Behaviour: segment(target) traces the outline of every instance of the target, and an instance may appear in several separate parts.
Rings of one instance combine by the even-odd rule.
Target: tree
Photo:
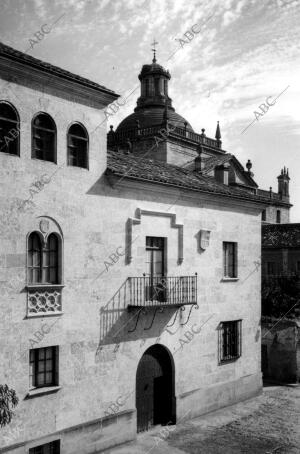
[[[275,276],[273,277],[263,277],[262,282],[262,315],[278,317],[283,317],[286,313],[288,317],[292,317],[297,314],[297,310],[300,306],[300,300],[299,279],[295,276]]]
[[[0,427],[4,427],[4,426],[9,424],[11,421],[13,414],[13,410],[11,409],[16,407],[19,401],[19,400],[16,394],[15,390],[11,389],[5,384],[6,385],[0,385]]]

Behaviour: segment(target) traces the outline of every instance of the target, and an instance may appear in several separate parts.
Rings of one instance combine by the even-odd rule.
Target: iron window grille
[[[219,359],[220,364],[225,362],[237,360],[241,356],[242,350],[242,320],[237,320],[235,321],[221,322],[219,326],[218,353]]]
[[[53,119],[47,114],[41,113],[34,118],[32,125],[32,157],[38,159],[52,162],[56,163],[56,127]]]
[[[32,448],[29,449],[29,454],[60,454],[60,440],[56,440],[49,443]]]
[[[223,242],[223,269],[224,277],[227,278],[237,278],[238,274],[237,269],[237,243],[235,242]]]
[[[58,348],[59,347],[55,346],[48,347],[35,349],[30,349],[30,385],[31,389],[55,386],[58,386]]]
[[[0,151],[6,153],[15,155],[19,155],[19,139],[20,129],[19,117],[16,110],[9,103],[5,102],[1,102],[0,105]]]
[[[78,123],[71,125],[68,131],[67,139],[68,153],[68,166],[74,166],[88,169],[88,136],[87,132],[83,126]]]

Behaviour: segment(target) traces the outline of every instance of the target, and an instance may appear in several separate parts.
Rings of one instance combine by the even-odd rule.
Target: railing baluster
[[[124,302],[136,306],[145,307],[148,305],[153,307],[160,303],[168,305],[197,304],[198,293],[197,286],[197,273],[193,276],[173,276],[169,277],[163,276],[147,276],[143,273],[143,277],[128,277],[128,282],[130,289],[128,297],[130,301],[126,302],[126,289],[124,289]],[[119,307],[121,303],[119,294]]]

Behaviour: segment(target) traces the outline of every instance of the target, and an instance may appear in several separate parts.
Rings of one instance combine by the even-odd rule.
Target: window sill
[[[49,394],[57,392],[63,387],[60,386],[52,386],[50,387],[36,388],[29,391],[27,395],[26,394],[25,399],[29,399],[35,397]]]
[[[25,318],[27,319],[36,318],[54,317],[58,317],[63,315],[65,313],[63,312],[59,312],[50,311],[46,312],[30,313],[27,314]]]
[[[221,282],[235,282],[239,280],[239,278],[237,277],[233,278],[227,277],[223,277],[221,280]]]
[[[56,289],[55,288],[59,289],[64,288],[64,286],[63,284],[59,284],[43,283],[38,283],[34,284],[33,283],[29,284],[25,284],[27,285],[25,287],[28,289],[41,289],[46,288],[44,289],[52,288]]]
[[[31,156],[31,159],[37,161],[47,162],[53,164],[53,165],[57,165],[57,162],[44,159],[35,157],[33,156]]]
[[[241,356],[237,356],[237,357],[230,359],[225,359],[220,361],[219,363],[220,367],[222,365],[233,363],[237,361]]]
[[[1,153],[8,155],[8,156],[12,156],[20,158],[20,155],[19,154],[11,153],[3,151],[1,151],[0,149]]]

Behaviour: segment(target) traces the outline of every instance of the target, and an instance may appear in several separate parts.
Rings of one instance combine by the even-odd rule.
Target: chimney
[[[281,196],[282,197],[289,197],[289,181],[290,179],[288,169],[286,169],[285,167],[281,170],[281,174],[277,177],[278,181],[278,192]]]
[[[215,179],[219,182],[223,184],[228,185],[229,181],[229,171],[230,167],[229,163],[225,163],[216,167],[215,168]]]
[[[197,172],[200,172],[202,170],[203,164],[202,156],[203,149],[201,144],[200,143],[197,147],[198,156],[196,157],[194,161],[195,163],[195,169],[193,169]]]

